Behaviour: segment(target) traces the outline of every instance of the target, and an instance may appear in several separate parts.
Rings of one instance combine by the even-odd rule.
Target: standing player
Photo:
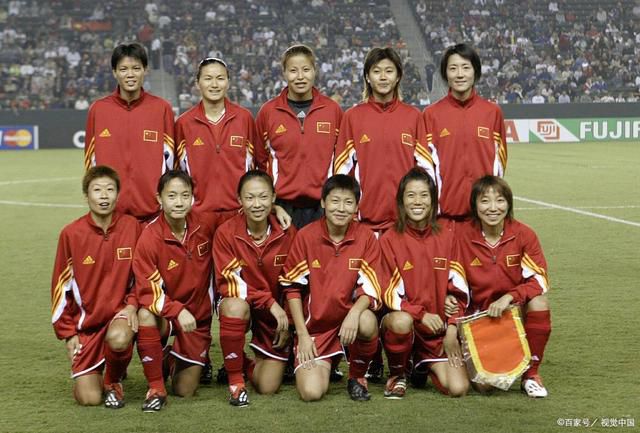
[[[430,148],[435,148],[433,155],[438,171],[440,195],[440,215],[447,219],[446,226],[451,227],[450,222],[469,219],[470,211],[468,199],[473,182],[480,177],[489,174],[503,177],[507,161],[507,152],[504,121],[502,113],[499,107],[477,95],[474,86],[481,76],[481,64],[479,56],[468,44],[458,44],[446,50],[440,63],[440,72],[442,79],[448,83],[449,89],[448,95],[436,103],[427,107],[423,114],[426,127],[426,141]]]
[[[270,212],[276,197],[272,179],[263,171],[251,170],[241,177],[238,186],[237,197],[242,206],[243,214],[237,215],[219,227],[215,236],[213,252],[218,292],[222,298],[219,304],[220,330],[220,340],[224,363],[229,378],[230,404],[236,406],[246,406],[249,402],[243,375],[243,368],[247,361],[244,354],[245,334],[250,327],[252,334],[251,346],[256,356],[255,368],[249,367],[248,376],[259,394],[272,394],[277,392],[282,382],[286,362],[289,357],[289,325],[287,315],[283,308],[283,298],[278,283],[278,276],[285,262],[295,231],[294,227],[284,231]]]
[[[164,384],[162,367],[163,355],[160,330],[169,327],[176,336],[170,353],[173,358],[172,385],[175,394],[182,397],[192,396],[197,389],[202,368],[206,360],[211,339],[210,335],[213,295],[211,245],[212,237],[210,228],[200,222],[196,215],[190,213],[193,187],[192,180],[185,172],[172,170],[165,173],[158,182],[157,197],[163,212],[143,230],[138,243],[133,265],[140,308],[138,313],[139,327],[137,346],[149,388],[142,410],[146,412],[160,411],[166,403],[167,393]]]
[[[460,262],[464,268],[472,297],[467,314],[487,309],[490,317],[499,317],[511,304],[520,305],[525,312],[524,327],[532,356],[531,366],[522,377],[522,389],[529,397],[545,397],[549,394],[544,386],[538,371],[551,330],[550,306],[546,293],[548,289],[547,264],[537,236],[532,229],[515,219],[513,215],[513,195],[508,183],[496,176],[485,176],[476,181],[472,186],[470,202],[472,221],[461,224],[456,233],[461,253]]]
[[[424,134],[424,128],[420,113],[417,109],[401,101],[400,84],[403,73],[402,61],[397,53],[391,48],[372,48],[365,58],[363,77],[365,85],[363,95],[364,102],[348,110],[345,114],[341,125],[336,147],[334,170],[336,174],[346,174],[353,173],[362,186],[362,201],[359,207],[359,220],[380,234],[391,227],[396,219],[395,208],[392,198],[396,193],[399,181],[406,172],[417,164],[433,173],[431,155],[419,141]]]
[[[437,188],[432,178],[421,168],[413,168],[401,179],[396,198],[397,211],[399,216],[394,229],[386,232],[380,240],[385,265],[391,280],[383,298],[390,311],[382,320],[383,340],[391,375],[385,387],[385,398],[400,399],[404,397],[407,385],[405,376],[409,363],[409,358],[413,351],[413,368],[430,371],[433,382],[441,392],[456,397],[465,395],[470,385],[462,358],[461,349],[457,337],[456,316],[462,316],[462,311],[447,320],[444,309],[444,301],[447,294],[453,294],[462,306],[468,304],[469,293],[462,268],[455,258],[453,232],[441,230],[436,219],[438,205]]]
[[[305,227],[296,235],[284,268],[281,283],[286,289],[288,302],[296,331],[295,347],[296,381],[298,392],[304,401],[320,400],[328,390],[332,358],[343,355],[343,346],[349,346],[349,370],[348,391],[352,400],[365,401],[370,399],[365,372],[376,349],[378,334],[376,316],[369,310],[379,308],[380,290],[377,275],[380,263],[380,249],[374,234],[363,225],[353,220],[357,210],[360,197],[360,189],[356,180],[346,175],[335,175],[328,179],[323,187],[321,204],[326,216]]]
[[[173,112],[168,102],[145,91],[142,86],[147,69],[147,55],[143,47],[136,43],[119,45],[114,49],[111,59],[112,72],[117,82],[117,88],[112,94],[94,102],[89,110],[86,127],[85,146],[85,169],[100,164],[105,164],[115,168],[121,176],[123,188],[118,201],[118,210],[134,216],[140,220],[149,220],[158,214],[158,204],[155,198],[155,188],[158,178],[168,169],[172,169],[174,165],[174,135]]]
[[[342,116],[342,111],[337,103],[321,93],[313,86],[316,76],[316,61],[313,51],[305,45],[293,45],[286,50],[282,58],[283,72],[287,85],[280,95],[265,103],[259,112],[256,121],[261,143],[255,147],[258,167],[268,172],[274,180],[279,204],[292,216],[294,225],[299,228],[321,217],[322,211],[320,204],[322,186],[331,173],[336,137]]]
[[[65,227],[60,235],[52,280],[52,322],[57,338],[65,340],[74,380],[73,395],[80,405],[99,405],[103,400],[107,408],[120,408],[124,406],[124,396],[121,380],[131,359],[133,338],[138,326],[136,313],[137,307],[136,297],[131,291],[133,253],[139,233],[139,225],[135,218],[121,214],[115,210],[120,186],[119,176],[112,168],[104,166],[96,166],[86,172],[81,185],[89,207],[89,212]],[[105,365],[104,383],[101,373]]]

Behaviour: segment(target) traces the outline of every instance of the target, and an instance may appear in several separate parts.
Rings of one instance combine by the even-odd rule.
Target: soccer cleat
[[[368,388],[367,379],[363,377],[364,378],[351,378],[348,380],[347,389],[351,399],[355,401],[369,401],[371,397]]]
[[[344,375],[344,373],[338,368],[333,368],[330,373],[330,382],[339,382],[343,379]]]
[[[219,384],[223,385],[227,385],[228,383],[228,374],[224,366],[224,365],[219,369],[218,369],[216,377],[216,382]]]
[[[230,393],[229,400],[229,404],[233,406],[240,407],[245,407],[249,405],[249,400],[247,391],[243,383],[238,385],[230,385],[229,388]]]
[[[388,399],[394,399],[398,400],[403,398],[406,393],[407,383],[405,377],[401,376],[392,376],[386,383],[384,393],[384,397]]]
[[[209,385],[212,383],[213,379],[213,370],[212,366],[210,362],[206,362],[202,369],[200,379],[200,384],[205,385]]]
[[[369,381],[373,383],[381,383],[384,378],[384,365],[376,362],[372,361],[369,365],[368,369],[364,377]]]
[[[413,369],[411,373],[410,380],[411,383],[414,388],[425,388],[426,386],[428,375],[428,370],[421,370]]]
[[[548,392],[542,383],[541,377],[537,375],[534,375],[523,379],[521,384],[521,388],[529,397],[536,398],[543,398],[548,396]]]
[[[147,391],[146,398],[142,405],[142,411],[150,413],[159,411],[166,405],[167,401],[167,396],[163,394],[152,388]]]
[[[123,408],[125,405],[123,388],[121,383],[114,383],[105,386],[104,393],[104,405],[106,408],[117,409]]]

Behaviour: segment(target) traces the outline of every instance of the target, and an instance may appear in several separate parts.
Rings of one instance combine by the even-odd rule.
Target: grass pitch
[[[78,150],[22,151],[0,153],[0,264],[1,323],[0,352],[2,402],[0,432],[301,432],[441,432],[445,431],[536,432],[576,430],[576,419],[583,430],[587,420],[591,431],[609,431],[613,419],[640,425],[638,398],[640,394],[639,363],[640,292],[638,288],[640,231],[640,142],[616,143],[511,145],[507,177],[517,197],[515,209],[517,218],[535,227],[549,261],[553,330],[541,371],[551,395],[545,400],[528,400],[517,388],[485,397],[474,393],[463,399],[447,399],[432,390],[409,390],[404,401],[386,401],[382,396],[382,385],[372,385],[373,401],[364,404],[349,401],[344,383],[332,385],[329,395],[321,402],[310,404],[301,403],[292,385],[285,385],[277,396],[263,397],[251,392],[251,407],[239,410],[226,404],[226,388],[216,385],[203,387],[194,399],[170,398],[170,405],[159,414],[142,414],[139,407],[145,392],[144,376],[135,354],[125,385],[127,406],[120,411],[77,407],[71,395],[71,381],[63,344],[55,339],[50,323],[50,280],[58,233],[64,225],[87,211],[81,194],[82,152]],[[212,354],[216,369],[222,363],[215,330]],[[634,429],[624,425],[622,431]]]

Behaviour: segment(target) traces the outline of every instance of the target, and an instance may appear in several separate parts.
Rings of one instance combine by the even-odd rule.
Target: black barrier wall
[[[87,112],[75,110],[61,110],[39,111],[0,111],[0,125],[37,125],[39,129],[40,148],[84,148],[84,131]],[[609,104],[599,103],[589,104],[543,104],[501,105],[505,119],[568,118],[605,118],[620,117],[625,118],[640,117],[640,103],[613,103]],[[254,107],[253,111],[255,116],[259,107]]]

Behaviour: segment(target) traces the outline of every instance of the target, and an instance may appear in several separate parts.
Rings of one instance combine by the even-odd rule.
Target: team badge
[[[433,260],[433,265],[434,269],[439,270],[446,270],[447,264],[447,260],[446,258],[438,257],[434,257]]]
[[[406,261],[403,266],[403,271],[405,271],[413,269],[414,267],[410,261]]]
[[[471,262],[470,266],[475,267],[482,266],[482,262],[480,261],[478,257],[475,257],[473,261]]]
[[[506,258],[506,263],[508,267],[519,266],[520,264],[520,254],[517,254],[513,255],[507,255]]]
[[[274,258],[274,266],[283,266],[285,263],[287,256],[287,254],[283,254],[279,255],[276,255]]]
[[[444,128],[440,133],[439,135],[441,138],[444,137],[451,135],[447,128]]]
[[[317,269],[321,267],[321,265],[318,259],[315,259],[312,263],[312,268],[316,268]]]
[[[367,143],[371,141],[367,134],[363,134],[360,139],[359,142],[360,143]]]
[[[199,256],[203,256],[209,253],[209,243],[210,242],[206,241],[205,242],[198,245],[197,244],[198,254]]]
[[[350,258],[349,261],[349,270],[360,270],[362,265],[362,259],[356,258]]]
[[[95,261],[89,254],[83,261],[82,263],[85,265],[90,265],[95,264]]]
[[[317,133],[331,134],[331,123],[329,122],[322,122],[318,121],[316,124],[316,129]]]
[[[477,129],[477,136],[480,138],[484,138],[488,139],[489,137],[489,132],[490,134],[489,128],[479,126]]]
[[[413,138],[411,134],[403,133],[402,132],[401,139],[402,143],[409,146],[413,146],[414,144]]]
[[[278,134],[282,134],[286,132],[287,130],[283,124],[280,124],[276,130],[275,133]]]
[[[123,247],[121,248],[117,248],[117,252],[116,250],[118,260],[131,260],[132,258],[132,248],[130,247]]]
[[[110,131],[106,128],[99,134],[99,138],[100,137],[104,138],[111,137]]]
[[[231,136],[230,139],[230,146],[233,147],[242,147],[244,142],[244,137],[242,136]]]
[[[172,259],[168,262],[167,270],[171,270],[179,266],[179,264]]]
[[[148,142],[157,142],[158,140],[158,131],[150,130],[144,130],[143,133],[143,141]]]
[[[197,137],[194,141],[192,145],[193,146],[201,146],[205,144],[203,140],[199,137]]]

